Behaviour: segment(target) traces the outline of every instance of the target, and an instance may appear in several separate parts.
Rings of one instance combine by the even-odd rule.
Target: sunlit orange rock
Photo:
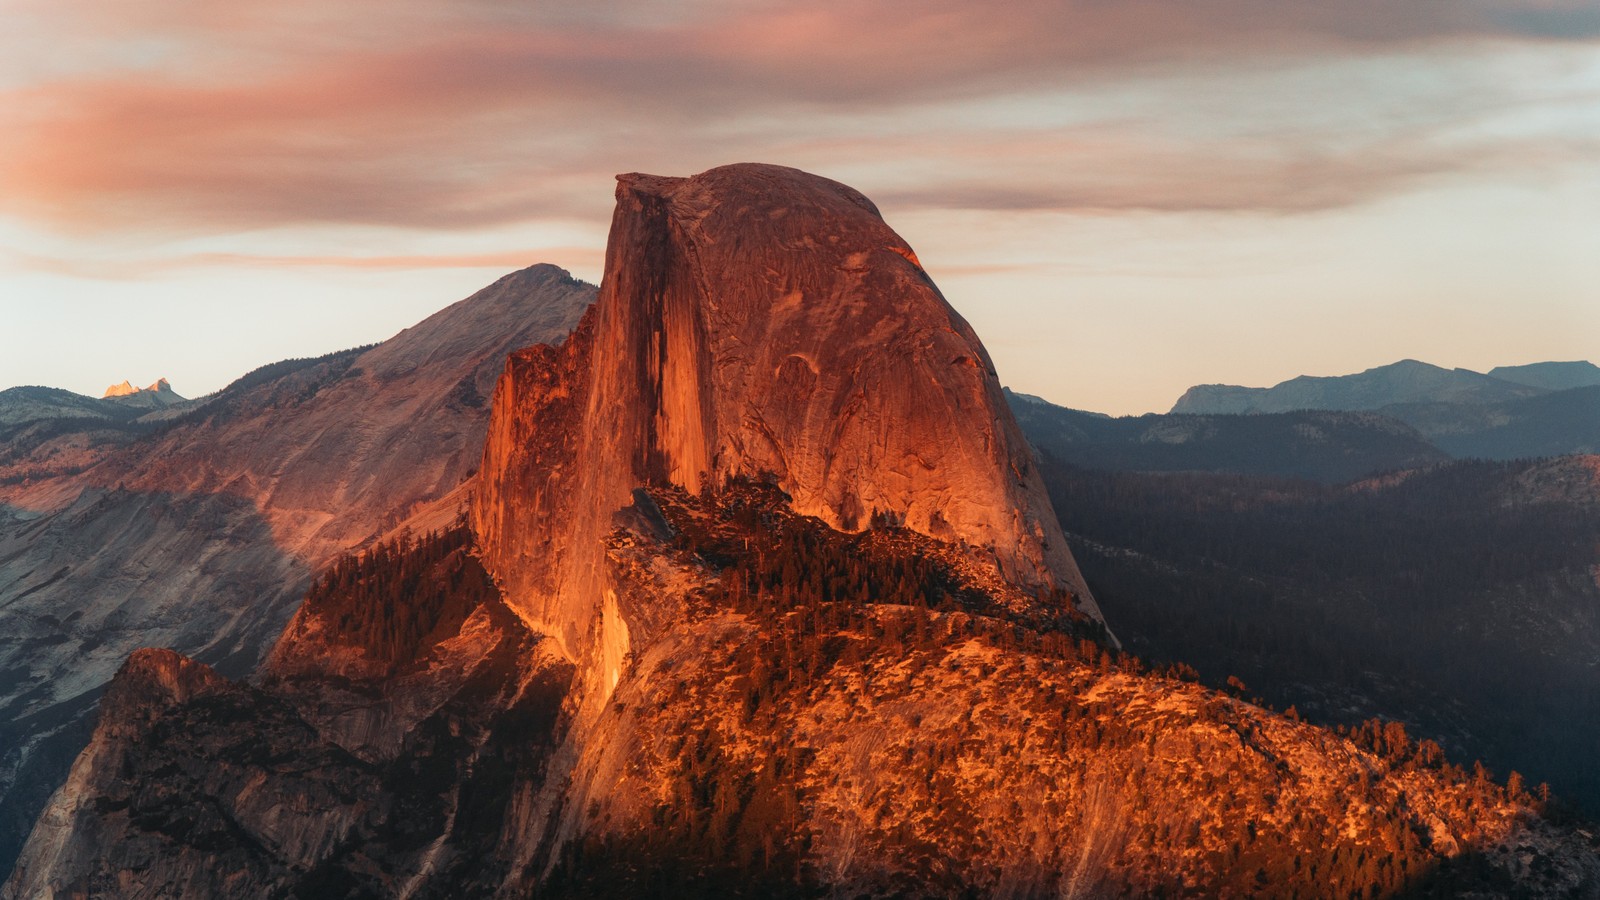
[[[574,337],[559,350],[539,348],[514,355],[499,382],[472,521],[511,606],[556,634],[574,655],[580,652],[610,587],[603,566],[604,539],[635,486],[666,482],[697,493],[736,476],[772,479],[793,498],[793,508],[846,531],[866,528],[876,515],[971,549],[973,559],[1012,583],[1070,592],[1083,612],[1100,616],[1073,561],[986,352],[969,325],[947,303],[908,247],[861,193],[831,180],[780,166],[740,164],[685,178],[620,175],[601,296]]]

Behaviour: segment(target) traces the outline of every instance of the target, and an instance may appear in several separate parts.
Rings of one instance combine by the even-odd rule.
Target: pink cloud
[[[1426,171],[1458,169],[1487,154],[1446,143],[1379,146],[1370,158],[1339,158],[1320,135],[1284,134],[1267,154],[1239,139],[1179,144],[1137,122],[1124,129],[1062,127],[1049,136],[990,132],[951,121],[938,144],[873,128],[871,116],[956,99],[1055,90],[1068,94],[1151,68],[1170,70],[1256,55],[1300,57],[1424,46],[1482,35],[1593,38],[1580,4],[1563,2],[1336,3],[1272,0],[1023,0],[996,6],[959,1],[821,0],[802,7],[733,5],[635,25],[641,9],[621,2],[569,9],[436,0],[201,4],[188,0],[30,7],[32,26],[116,45],[147,38],[171,49],[147,67],[44,77],[0,93],[0,211],[66,228],[247,228],[306,222],[374,223],[450,229],[546,217],[603,216],[609,192],[594,183],[615,171],[651,167],[681,172],[744,158],[841,165],[893,164],[898,152],[940,178],[926,184],[888,186],[904,203],[1109,208],[1317,208],[1351,202]],[[829,157],[812,131],[837,116],[857,116]],[[1051,172],[1061,159],[1078,161],[1073,172]],[[971,162],[966,179],[952,163]]]

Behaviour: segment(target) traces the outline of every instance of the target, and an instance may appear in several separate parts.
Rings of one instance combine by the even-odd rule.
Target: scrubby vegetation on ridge
[[[671,486],[652,489],[650,496],[674,533],[673,547],[718,571],[716,586],[693,599],[765,618],[812,606],[886,604],[949,612],[962,611],[1020,621],[1040,628],[1104,640],[1104,629],[1076,609],[1069,594],[1063,590],[1024,589],[1000,582],[990,573],[977,571],[961,551],[896,524],[890,515],[876,514],[869,529],[858,533],[841,532],[789,509],[789,498],[773,485],[737,478],[714,495],[695,497]]]
[[[215,393],[202,398],[203,404],[179,416],[159,423],[157,434],[196,422],[224,422],[246,411],[288,406],[302,403],[314,396],[324,387],[345,378],[360,374],[360,370],[353,368],[356,358],[379,345],[375,343],[338,351],[311,358],[293,358],[263,365],[243,375]]]
[[[498,590],[474,554],[471,531],[459,522],[442,532],[429,532],[418,538],[406,533],[394,540],[339,559],[313,583],[304,602],[306,613],[320,618],[342,643],[360,648],[370,661],[385,663],[393,671],[418,659],[428,647],[457,633],[468,616],[482,604],[498,597]]]
[[[1448,764],[1436,743],[1412,741],[1398,723],[1369,722],[1343,738],[1194,685],[1185,665],[1150,673],[1136,657],[1111,651],[1075,616],[1047,619],[992,597],[942,563],[937,543],[890,528],[849,536],[792,513],[765,486],[741,485],[716,498],[652,491],[680,557],[712,570],[693,608],[708,625],[737,612],[745,625],[715,631],[633,703],[646,744],[636,771],[654,804],[646,822],[592,833],[568,847],[549,887],[557,897],[808,896],[844,891],[859,896],[1191,896],[1386,897],[1433,890],[1500,886],[1509,878],[1501,861],[1449,862],[1469,848],[1502,840],[1535,808],[1523,788]]]
[[[325,363],[336,362],[351,362],[364,353],[379,346],[379,343],[371,343],[308,358],[292,358],[266,364],[246,373],[224,387],[216,396],[222,397],[244,392],[261,385],[277,380],[295,372]]]

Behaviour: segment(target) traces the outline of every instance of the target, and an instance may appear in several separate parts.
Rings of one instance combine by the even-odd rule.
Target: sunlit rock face
[[[142,394],[160,395],[171,402],[180,401],[184,399],[176,394],[171,387],[169,381],[163,377],[147,387],[138,389],[127,380],[107,388],[102,399],[122,398]]]
[[[1027,447],[1003,399],[992,363],[970,326],[946,303],[909,248],[861,193],[831,180],[779,166],[740,164],[685,178],[620,175],[600,299],[575,337],[559,351],[537,349],[514,355],[499,382],[473,519],[492,571],[503,581],[510,604],[554,632],[576,653],[604,602],[603,539],[634,486],[668,481],[695,493],[735,477],[771,478],[793,497],[794,508],[844,530],[860,530],[883,515],[923,534],[968,545],[976,559],[1013,583],[1070,591],[1081,609],[1099,617],[1049,506]]]
[[[161,378],[145,388],[136,387],[126,380],[119,384],[107,388],[101,400],[110,401],[127,409],[137,409],[160,410],[178,406],[185,403],[186,399],[174,391],[166,378]]]

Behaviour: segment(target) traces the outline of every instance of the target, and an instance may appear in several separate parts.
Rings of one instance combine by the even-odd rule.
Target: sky
[[[1480,370],[1541,360],[1600,359],[1600,2],[1586,0],[1190,0],[813,0],[804,4],[729,0],[381,0],[0,0],[7,26],[0,35],[0,385],[45,384],[97,395],[113,382],[167,379],[188,397],[215,390],[256,365],[378,341],[518,267],[548,261],[597,282],[617,172],[685,175],[739,160],[788,164],[851,184],[871,197],[987,345],[1005,384],[1065,405],[1117,414],[1165,411],[1191,383],[1272,384],[1299,374],[1345,374],[1407,358]]]

